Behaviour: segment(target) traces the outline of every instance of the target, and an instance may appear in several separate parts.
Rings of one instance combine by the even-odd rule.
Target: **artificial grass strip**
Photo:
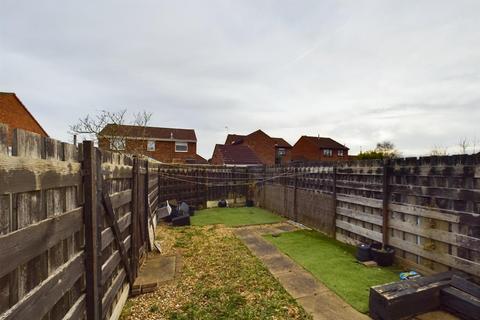
[[[201,226],[217,224],[222,224],[229,227],[233,227],[249,225],[268,224],[284,221],[285,219],[266,210],[254,207],[239,207],[235,208],[212,208],[195,212],[195,216],[191,217],[191,224],[195,226]]]
[[[324,284],[357,310],[363,313],[368,313],[369,288],[372,286],[392,282],[399,280],[399,270],[395,267],[382,268],[378,267],[366,267],[355,260],[355,247],[341,243],[318,232],[309,230],[300,230],[298,231],[283,233],[279,237],[265,236],[265,238],[311,273]]]

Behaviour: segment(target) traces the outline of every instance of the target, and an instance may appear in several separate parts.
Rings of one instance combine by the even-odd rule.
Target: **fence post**
[[[383,219],[382,224],[382,244],[384,248],[388,243],[389,238],[388,231],[389,209],[389,173],[390,169],[389,162],[390,162],[387,158],[383,163],[383,174],[382,179],[383,177],[382,193],[383,197],[382,202],[383,206],[382,207],[383,211],[382,214]]]
[[[138,275],[138,269],[137,269],[139,257],[138,236],[138,180],[139,166],[138,157],[134,155],[133,159],[132,178],[132,224],[131,228],[132,232],[131,257],[131,269],[135,279]]]
[[[86,315],[88,320],[98,320],[101,316],[101,298],[99,293],[100,289],[100,283],[101,267],[98,255],[98,249],[100,245],[100,233],[98,227],[99,223],[97,205],[98,201],[97,196],[97,188],[101,177],[97,176],[97,158],[95,152],[95,148],[92,141],[83,141],[83,161],[84,183],[84,213],[85,235],[85,255],[86,299]]]
[[[294,167],[294,183],[293,202],[293,209],[294,221],[299,222],[298,220],[297,201],[297,171],[298,171],[296,167]]]
[[[149,232],[149,200],[149,164],[148,160],[144,160],[145,164],[145,168],[144,189],[144,217],[143,215],[144,223],[144,233],[145,237],[144,242],[146,242],[149,249],[150,250],[154,249],[150,247]]]
[[[235,165],[232,169],[231,174],[231,180],[233,180],[233,188],[232,186],[233,192],[233,196],[234,198],[233,201],[235,205],[237,202],[237,185],[235,178],[236,180],[235,169]]]
[[[337,183],[337,164],[335,163],[333,167],[333,194],[332,192],[333,198],[333,231],[333,238],[336,239],[336,230],[337,206],[337,191],[336,187]]]
[[[264,165],[263,168],[263,174],[262,191],[262,206],[263,208],[267,208],[266,203],[266,175],[267,177],[266,169],[266,165]]]

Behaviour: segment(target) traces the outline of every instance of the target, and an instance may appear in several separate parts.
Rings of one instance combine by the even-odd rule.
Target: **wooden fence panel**
[[[175,200],[199,207],[205,207],[207,202],[222,199],[230,199],[234,202],[247,197],[250,180],[247,168],[243,167],[226,167],[222,166],[168,165],[163,165],[158,166],[159,188],[159,202],[162,203],[168,200]]]
[[[479,156],[452,156],[448,157],[433,157],[398,159],[393,164],[393,173],[390,180],[391,190],[391,201],[390,208],[392,215],[389,227],[393,235],[390,243],[401,249],[399,256],[404,262],[418,268],[439,272],[453,268],[462,270],[480,276],[480,226],[479,213],[480,193],[479,178],[477,174],[479,165]]]
[[[71,277],[67,274],[78,259],[83,260],[82,225],[82,210],[79,196],[81,180],[81,174],[77,149],[73,146],[16,128],[13,133],[12,156],[8,155],[7,135],[8,131],[5,125],[0,125],[0,175],[2,182],[0,193],[0,242],[4,251],[0,256],[3,271],[0,275],[0,319],[28,318],[62,319],[84,294],[83,276],[84,272],[83,264],[75,265],[76,273]],[[57,278],[65,279],[61,285],[55,283]]]
[[[383,220],[382,211],[382,191],[383,163],[380,161],[357,161],[353,162],[348,162],[338,163],[336,171],[336,196],[337,216],[336,221],[337,229],[336,236],[339,240],[353,244],[361,242],[379,241],[379,236],[381,242]]]
[[[101,251],[100,255],[101,271],[100,280],[102,297],[101,302],[102,318],[109,318],[118,303],[123,304],[123,291],[128,292],[134,277],[131,270],[132,244],[132,215],[133,207],[132,202],[133,196],[133,158],[123,154],[105,151],[101,151],[101,164],[102,196],[98,201],[103,198],[100,214]]]

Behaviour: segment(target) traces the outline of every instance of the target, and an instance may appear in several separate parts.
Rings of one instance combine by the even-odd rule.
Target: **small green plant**
[[[151,306],[149,310],[151,313],[155,313],[159,311],[159,309],[158,305],[155,304]]]

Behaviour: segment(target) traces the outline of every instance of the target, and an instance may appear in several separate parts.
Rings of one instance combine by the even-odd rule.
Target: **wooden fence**
[[[248,191],[248,186],[251,182],[251,175],[246,167],[205,166],[183,165],[160,165],[159,170],[160,201],[176,199],[198,207],[206,207],[207,201],[211,201],[223,199],[229,199],[246,198]]]
[[[403,264],[427,273],[442,271],[453,268],[480,277],[480,155],[397,159],[389,161],[356,161],[333,164],[326,163],[309,166],[275,167],[256,169],[256,177],[262,177],[267,181],[257,184],[256,201],[262,206],[331,235],[341,241],[353,244],[360,242],[384,242],[396,248],[396,258]]]
[[[383,242],[395,247],[397,259],[402,263],[428,273],[455,268],[480,277],[480,155],[397,159],[389,162],[375,161],[358,161],[338,163],[323,163],[307,166],[268,167],[167,166],[124,155],[101,151],[87,141],[78,147],[18,129],[14,130],[11,154],[7,143],[8,127],[0,125],[0,319],[116,319],[128,295],[129,289],[138,274],[138,267],[153,243],[156,223],[155,211],[162,201],[173,199],[204,207],[207,201],[225,198],[254,198],[259,205],[331,235],[344,242]]]
[[[0,319],[116,319],[129,293],[129,288],[138,274],[138,268],[153,239],[155,212],[158,202],[158,166],[133,157],[101,151],[87,141],[77,147],[19,129],[14,129],[11,154],[7,143],[8,127],[0,125]]]

